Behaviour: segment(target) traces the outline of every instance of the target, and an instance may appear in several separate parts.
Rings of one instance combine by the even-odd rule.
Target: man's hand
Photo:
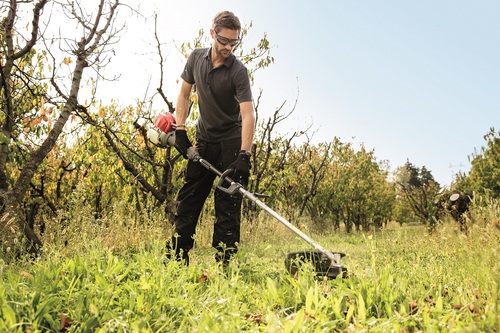
[[[175,148],[182,154],[184,158],[188,158],[187,154],[188,148],[192,147],[192,144],[187,136],[186,130],[177,129],[175,132]]]
[[[250,157],[246,152],[242,151],[239,154],[235,162],[232,163],[227,169],[233,169],[234,171],[231,177],[233,181],[240,183],[247,186],[251,168]]]

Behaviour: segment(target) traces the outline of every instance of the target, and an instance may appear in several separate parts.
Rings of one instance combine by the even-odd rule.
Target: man
[[[196,149],[203,158],[220,170],[233,169],[230,178],[244,185],[248,183],[250,164],[250,154],[255,128],[255,119],[250,82],[247,69],[234,55],[233,51],[240,42],[241,25],[238,18],[231,12],[223,11],[214,17],[210,34],[213,40],[211,48],[196,49],[190,54],[181,77],[182,83],[176,106],[176,148],[187,158],[187,149],[192,145],[186,133],[186,122],[191,91],[195,85],[199,109],[199,116],[196,128]],[[203,206],[212,188],[216,176],[197,162],[189,160],[185,172],[184,183],[177,196],[177,208],[175,216],[175,230],[171,240],[167,242],[168,255],[189,264],[188,251],[193,247],[195,230]],[[215,220],[212,246],[217,250],[216,260],[226,266],[231,258],[237,251],[237,247],[240,240],[241,195],[230,195],[217,189],[214,194],[215,210]]]

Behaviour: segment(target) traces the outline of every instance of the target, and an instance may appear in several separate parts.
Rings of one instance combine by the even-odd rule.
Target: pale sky
[[[244,44],[250,46],[267,33],[275,63],[255,76],[254,97],[263,89],[260,110],[261,117],[269,115],[286,100],[289,111],[299,92],[297,108],[282,132],[300,130],[311,123],[315,142],[329,142],[336,136],[357,146],[362,143],[369,149],[374,149],[377,160],[388,160],[392,170],[405,163],[407,159],[417,167],[426,166],[441,185],[449,185],[456,172],[470,170],[468,156],[485,144],[483,137],[491,126],[500,131],[500,1],[494,0],[421,0],[405,1],[397,0],[261,1],[203,1],[128,0],[130,4],[139,4],[147,17],[156,7],[159,17],[159,32],[168,61],[164,78],[167,92],[171,101],[175,101],[179,86],[177,82],[185,61],[174,46],[194,39],[201,27],[208,33],[213,16],[220,10],[231,10],[239,17],[243,25],[253,25]],[[112,88],[102,86],[101,98],[116,98],[123,105],[143,98],[150,78],[150,93],[158,86],[158,58],[155,53],[153,35],[153,20],[127,16],[129,26],[119,45],[115,45],[116,55],[106,73],[121,73],[120,81],[112,83]],[[164,108],[159,99],[154,108]]]

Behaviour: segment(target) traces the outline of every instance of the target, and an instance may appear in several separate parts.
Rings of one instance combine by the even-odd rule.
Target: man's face
[[[233,51],[235,47],[237,47],[240,42],[239,35],[239,31],[230,29],[222,28],[218,33],[211,29],[211,35],[214,40],[213,44],[213,48],[218,56],[225,58],[229,57]]]

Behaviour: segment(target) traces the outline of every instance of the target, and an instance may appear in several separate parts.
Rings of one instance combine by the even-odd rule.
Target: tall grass
[[[235,259],[226,270],[216,265],[210,245],[212,226],[207,217],[200,225],[190,267],[164,260],[164,243],[172,231],[171,223],[158,212],[140,219],[127,217],[126,209],[117,206],[112,214],[100,221],[93,221],[90,213],[82,211],[61,229],[58,221],[48,222],[43,253],[35,260],[26,260],[10,265],[0,262],[0,332],[319,332],[500,332],[500,266],[498,259],[500,248],[500,230],[496,227],[500,213],[498,201],[490,200],[477,205],[471,210],[469,234],[463,235],[452,221],[445,222],[430,235],[424,227],[400,227],[395,224],[378,231],[349,234],[314,230],[305,223],[300,226],[317,241],[329,249],[348,253],[343,262],[350,272],[347,279],[327,280],[315,277],[311,266],[304,265],[298,275],[290,276],[283,263],[287,252],[312,248],[281,225],[264,214],[251,221],[244,221],[241,248]]]

